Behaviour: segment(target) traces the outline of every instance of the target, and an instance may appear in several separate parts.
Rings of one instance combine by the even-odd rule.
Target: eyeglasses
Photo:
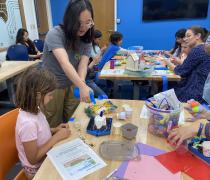
[[[80,27],[84,27],[88,29],[93,27],[94,25],[94,23],[92,19],[90,20],[89,20],[86,22],[80,22]]]

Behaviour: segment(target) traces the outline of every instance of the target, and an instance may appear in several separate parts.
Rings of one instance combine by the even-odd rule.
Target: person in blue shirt
[[[120,47],[122,43],[123,35],[119,32],[113,32],[110,36],[110,43],[103,55],[97,66],[100,71],[106,63],[114,56],[115,56],[117,52],[122,48]]]

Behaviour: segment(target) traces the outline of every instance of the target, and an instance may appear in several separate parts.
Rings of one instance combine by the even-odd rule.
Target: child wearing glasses
[[[92,89],[86,85],[85,81],[86,77],[89,60],[91,53],[92,43],[94,32],[93,13],[93,9],[91,4],[89,0],[72,0],[68,3],[63,19],[62,24],[51,29],[47,34],[45,39],[45,43],[43,53],[43,67],[47,69],[53,73],[56,77],[58,83],[58,87],[56,89],[53,94],[53,99],[46,106],[46,110],[45,114],[49,123],[51,127],[55,127],[62,122],[66,122],[71,116],[80,102],[73,97],[73,85],[78,87],[80,92],[80,101],[89,102],[90,100],[89,94]]]

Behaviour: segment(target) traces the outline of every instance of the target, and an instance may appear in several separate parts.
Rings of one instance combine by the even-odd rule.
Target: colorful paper
[[[169,171],[160,163],[154,157],[142,155],[141,158],[141,160],[137,161],[130,161],[126,170],[124,178],[126,179],[139,180],[144,180],[155,179],[166,180],[170,179],[171,180],[180,180],[180,173],[174,174]]]
[[[166,153],[165,151],[159,149],[146,144],[140,143],[137,144],[139,149],[140,149],[140,153],[141,155],[156,156]]]
[[[177,173],[175,172],[181,171],[192,177],[193,179],[198,180],[205,180],[210,179],[210,166],[205,163],[196,157],[188,151],[188,152],[182,154],[175,152],[177,151],[173,151],[168,153],[154,157],[169,170],[173,173]]]
[[[155,156],[160,155],[165,153],[165,151],[159,149],[146,144],[140,143],[136,144],[138,145],[138,148],[140,148],[140,154],[152,156]],[[118,169],[118,171],[114,174],[119,177],[123,177],[127,168],[128,164],[129,161],[124,161],[120,166]]]

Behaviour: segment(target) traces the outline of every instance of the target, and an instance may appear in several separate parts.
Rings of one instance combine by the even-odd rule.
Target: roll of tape
[[[125,120],[126,118],[126,112],[119,112],[121,113],[117,113],[117,119],[121,120]]]

